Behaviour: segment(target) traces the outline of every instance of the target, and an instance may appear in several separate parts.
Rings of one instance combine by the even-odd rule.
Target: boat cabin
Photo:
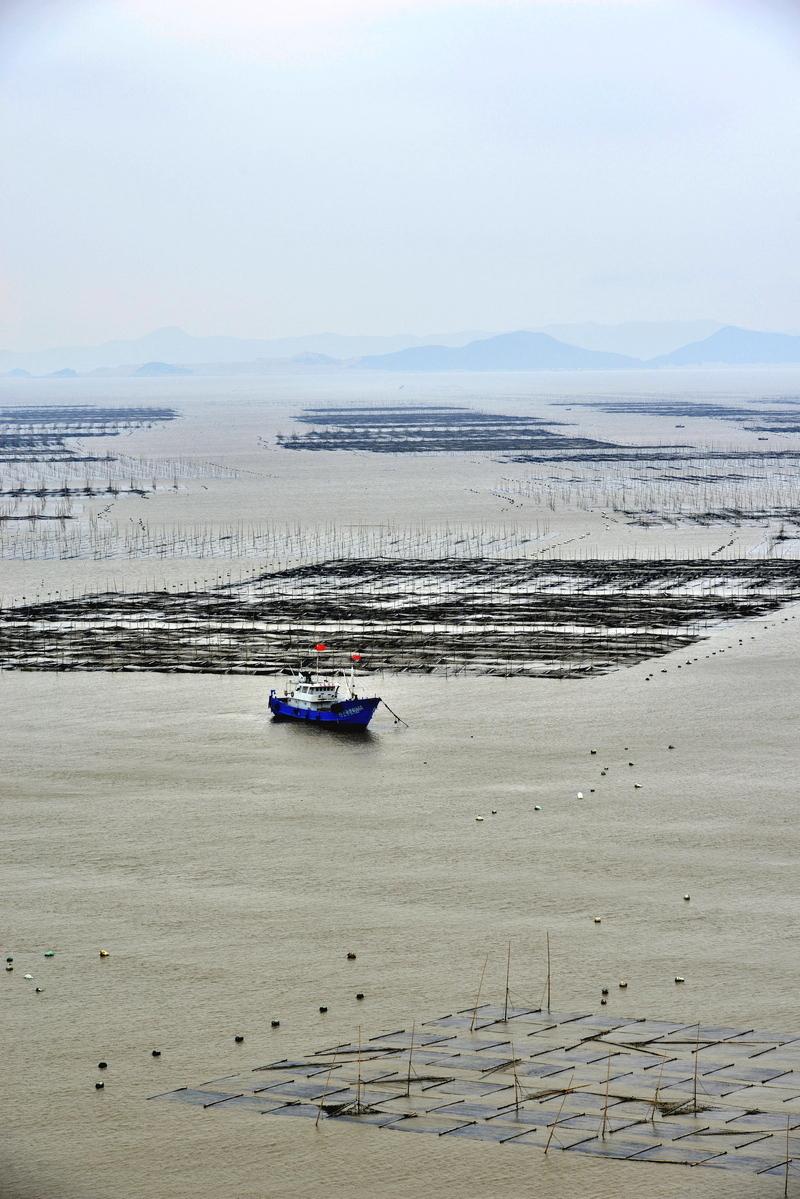
[[[338,686],[328,681],[311,679],[307,676],[301,676],[300,680],[293,690],[292,696],[294,700],[310,707],[327,706],[336,701],[338,694]]]

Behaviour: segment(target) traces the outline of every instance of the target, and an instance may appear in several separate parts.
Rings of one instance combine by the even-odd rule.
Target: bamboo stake
[[[470,1025],[470,1032],[474,1031],[483,982],[485,973],[489,958],[487,953],[482,969],[471,1022]]]
[[[334,1067],[336,1059],[336,1050],[334,1053],[330,1066],[326,1080],[324,1093],[321,1102],[324,1103],[324,1100],[329,1088],[332,1071]],[[315,1122],[315,1128],[317,1128],[323,1110],[320,1104]]]
[[[412,1069],[412,1059],[414,1043],[415,1029],[415,1020],[412,1024],[411,1040],[409,1050],[408,1066],[406,1088],[406,1097],[410,1096],[411,1077]]]
[[[503,1022],[506,1023],[508,1019],[509,991],[510,966],[511,954],[511,942],[509,939],[508,948],[506,976],[505,990],[504,1011]]]
[[[563,1097],[556,1119],[551,1126],[551,1130],[543,1153],[547,1154],[556,1127],[560,1119],[567,1096],[570,1092],[570,1089],[574,1080],[574,1071],[573,1069],[567,1089],[565,1089]]]
[[[547,1002],[546,1010],[549,1012],[551,1008],[551,964],[550,941],[549,930],[546,934],[547,964],[546,996]]]

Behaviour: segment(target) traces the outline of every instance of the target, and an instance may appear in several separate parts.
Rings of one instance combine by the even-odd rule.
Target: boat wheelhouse
[[[366,729],[376,709],[381,702],[380,697],[361,698],[354,692],[352,675],[348,686],[349,694],[345,698],[339,699],[339,686],[334,682],[302,671],[295,685],[280,695],[275,689],[271,690],[268,703],[269,709],[276,720],[292,720],[318,724],[330,729]]]

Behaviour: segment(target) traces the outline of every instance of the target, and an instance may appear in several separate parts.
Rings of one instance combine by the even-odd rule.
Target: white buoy
[[[32,980],[33,976],[29,973],[25,973],[27,974],[24,974],[24,979],[28,980]]]
[[[578,799],[582,799],[584,798],[583,793],[579,791],[577,794],[576,798]]]

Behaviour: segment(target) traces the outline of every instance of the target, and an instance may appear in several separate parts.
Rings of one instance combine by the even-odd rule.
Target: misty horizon
[[[9,237],[0,282],[0,347],[13,352],[137,337],[136,331],[177,326],[256,339],[297,337],[319,329],[354,330],[365,336],[427,336],[425,329],[502,331],[591,322],[668,321],[696,312],[745,329],[800,330],[800,303],[795,282],[800,116],[796,79],[800,16],[780,0],[764,3],[594,0],[382,0],[261,6],[250,0],[232,0],[223,13],[209,3],[164,8],[146,0],[52,4],[33,0],[4,6],[0,21],[5,104],[0,139],[7,165],[2,214]]]

